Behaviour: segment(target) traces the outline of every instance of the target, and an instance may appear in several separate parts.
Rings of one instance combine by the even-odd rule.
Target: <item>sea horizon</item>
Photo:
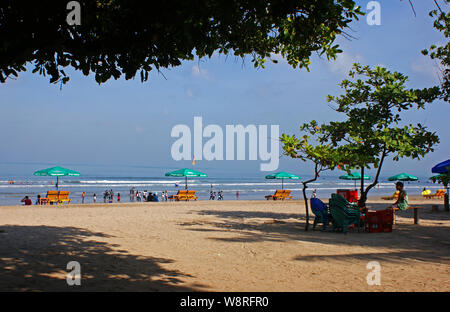
[[[163,191],[173,194],[185,188],[185,178],[179,178],[165,177],[164,173],[173,169],[169,167],[126,165],[104,165],[100,166],[92,165],[78,165],[71,169],[80,170],[81,176],[77,177],[59,177],[59,189],[70,191],[71,203],[82,203],[82,193],[85,192],[85,203],[93,203],[93,194],[96,194],[97,202],[103,202],[103,195],[106,190],[113,190],[116,203],[118,192],[121,196],[121,202],[128,202],[132,200],[129,195],[132,188],[136,191],[156,192],[160,196]],[[282,188],[282,180],[268,180],[264,178],[269,172],[242,172],[238,175],[232,170],[217,170],[206,171],[208,178],[188,178],[188,188],[195,191],[200,200],[209,200],[211,190],[215,192],[222,191],[225,200],[257,200]],[[56,177],[33,176],[33,172],[51,165],[47,163],[9,164],[2,163],[0,174],[0,206],[11,205],[20,205],[20,200],[25,196],[29,196],[34,202],[38,195],[45,196],[48,190],[56,190]],[[345,174],[341,169],[324,173],[314,182],[308,184],[307,194],[309,198],[314,190],[319,197],[328,197],[338,189],[360,189],[359,181],[340,180],[339,176]],[[434,184],[425,176],[419,176],[419,181],[405,182],[406,189],[410,195],[419,195],[424,188],[435,190],[443,187],[439,184]],[[382,196],[391,194],[395,191],[394,182],[388,180],[389,175],[381,174],[378,185],[370,191],[369,196]],[[302,174],[300,180],[283,180],[283,187],[292,191],[293,198],[302,198],[302,181],[313,178],[311,174]],[[364,185],[370,184],[373,180],[367,180]],[[204,169],[191,166],[200,171]],[[12,175],[12,171],[18,174]]]

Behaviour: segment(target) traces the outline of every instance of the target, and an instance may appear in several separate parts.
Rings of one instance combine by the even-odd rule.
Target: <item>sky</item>
[[[354,62],[375,66],[379,65],[409,75],[408,88],[430,87],[439,84],[438,64],[419,52],[433,44],[445,42],[445,38],[432,27],[433,20],[427,14],[435,7],[432,0],[414,1],[416,17],[407,1],[385,0],[381,3],[381,25],[368,26],[365,16],[352,23],[350,33],[356,39],[348,40],[340,37],[338,41],[344,52],[333,62],[314,55],[309,73],[303,69],[294,69],[278,56],[278,64],[268,63],[265,69],[255,69],[249,58],[244,59],[216,54],[209,58],[185,62],[179,67],[162,70],[163,75],[152,71],[148,82],[141,83],[139,77],[127,81],[123,78],[98,85],[92,74],[87,77],[78,72],[69,71],[71,81],[62,87],[48,83],[48,78],[27,72],[20,74],[18,78],[0,85],[0,165],[0,170],[10,164],[29,164],[38,163],[78,166],[111,165],[150,166],[158,168],[175,168],[192,167],[191,161],[176,161],[171,158],[171,147],[177,138],[170,137],[173,126],[184,124],[193,129],[194,116],[202,116],[203,125],[216,124],[225,129],[225,125],[279,125],[280,133],[300,135],[299,126],[314,119],[320,122],[340,119],[327,103],[326,96],[343,94],[338,84],[343,80]],[[409,112],[403,116],[406,122],[421,123],[439,135],[440,141],[434,152],[419,161],[415,160],[387,161],[382,172],[384,176],[402,172],[429,177],[432,165],[450,158],[449,122],[450,104],[437,100],[424,111]],[[261,160],[209,161],[196,161],[195,169],[219,173],[259,174]],[[278,171],[288,171],[303,175],[312,174],[312,164],[281,156]],[[369,1],[357,1],[364,9]]]

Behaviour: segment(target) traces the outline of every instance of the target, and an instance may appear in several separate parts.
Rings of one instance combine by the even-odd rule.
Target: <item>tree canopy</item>
[[[364,168],[377,168],[377,172],[373,182],[361,190],[360,205],[364,206],[369,191],[377,184],[383,163],[387,156],[391,156],[395,162],[402,158],[419,159],[428,153],[434,151],[434,146],[440,141],[436,133],[428,131],[427,127],[421,124],[407,124],[402,122],[402,114],[406,111],[412,109],[425,109],[426,105],[437,99],[441,94],[438,87],[419,89],[406,89],[408,77],[398,72],[391,72],[385,68],[381,67],[372,68],[354,63],[353,70],[348,74],[352,80],[345,79],[340,85],[346,93],[339,96],[328,96],[328,101],[337,104],[336,111],[346,116],[344,121],[330,123],[321,127],[331,135],[327,139],[335,146],[340,146],[346,156],[343,168],[349,170],[353,168],[360,168],[362,178],[364,174]]]
[[[439,87],[420,89],[407,89],[405,85],[409,77],[397,72],[391,72],[385,68],[379,67],[373,68],[355,63],[349,74],[350,79],[343,80],[340,85],[345,93],[339,96],[328,96],[328,101],[336,104],[335,111],[344,116],[340,121],[334,121],[319,125],[315,120],[302,125],[300,129],[305,135],[298,139],[294,136],[282,135],[283,148],[286,155],[303,160],[311,160],[316,164],[315,177],[319,176],[316,170],[337,168],[348,171],[355,168],[361,169],[361,185],[363,185],[364,169],[378,168],[374,181],[365,188],[361,186],[360,207],[364,207],[367,197],[367,193],[377,184],[384,160],[390,155],[395,162],[404,157],[417,159],[434,150],[434,146],[439,142],[438,136],[419,123],[415,125],[402,123],[402,113],[413,108],[422,109],[441,95]],[[314,138],[316,142],[312,144],[309,138]]]
[[[319,127],[315,121],[313,121],[309,124],[303,124],[299,130],[305,134],[298,139],[295,134],[292,135],[282,134],[280,140],[283,144],[283,151],[284,155],[304,161],[311,161],[314,165],[313,178],[305,181],[302,181],[303,187],[302,191],[305,205],[306,219],[305,230],[307,231],[309,227],[309,211],[308,200],[306,192],[309,183],[316,181],[321,173],[328,170],[334,170],[342,161],[341,157],[345,157],[345,154],[337,147],[331,144],[328,139],[330,134]]]
[[[117,79],[123,75],[129,80],[139,74],[142,81],[146,81],[151,70],[179,66],[183,60],[191,60],[195,57],[211,57],[214,52],[242,57],[250,55],[255,67],[263,67],[266,60],[270,60],[273,54],[280,54],[293,67],[308,67],[312,53],[316,52],[333,60],[341,50],[334,42],[338,35],[345,35],[350,22],[362,14],[359,7],[352,0],[230,0],[226,1],[212,0],[181,1],[169,0],[155,2],[132,0],[80,0],[81,10],[81,25],[70,25],[65,21],[69,12],[66,1],[27,1],[7,0],[0,3],[0,81],[5,82],[7,78],[26,71],[26,64],[34,64],[33,72],[50,76],[50,83],[66,83],[69,79],[64,69],[68,67],[81,71],[85,75],[94,74],[97,82],[102,83],[112,78]]]
[[[450,36],[450,13],[442,10],[440,6],[436,4],[439,10],[432,10],[429,14],[433,19],[435,17],[434,28],[440,32],[442,32],[447,41],[444,45],[439,46],[433,45],[428,49],[423,50],[422,52],[425,56],[429,54],[431,58],[439,61],[441,66],[440,68],[442,76],[441,87],[442,99],[448,102],[450,95],[450,42],[447,40]],[[450,0],[444,0],[445,4],[449,4]]]

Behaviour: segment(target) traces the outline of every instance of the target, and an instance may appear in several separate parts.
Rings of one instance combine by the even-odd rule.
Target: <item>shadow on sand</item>
[[[92,232],[85,229],[70,227],[34,226],[25,226],[8,225],[0,227],[0,291],[125,291],[192,291],[193,289],[183,286],[182,278],[189,278],[189,275],[178,271],[164,269],[163,265],[174,261],[168,259],[136,256],[120,250],[120,246],[103,242],[101,240],[109,237],[105,234]],[[69,287],[66,282],[67,266],[68,261],[78,261],[81,265],[82,285]],[[197,289],[203,287],[196,284]]]
[[[207,232],[211,235],[209,239],[225,242],[236,243],[250,243],[270,241],[279,242],[296,241],[335,245],[356,246],[372,248],[379,248],[396,249],[391,252],[373,252],[345,255],[315,255],[303,257],[299,256],[293,260],[308,261],[332,259],[338,260],[355,259],[362,259],[370,261],[380,259],[384,261],[401,261],[407,258],[425,261],[448,263],[450,259],[450,228],[438,224],[433,226],[421,225],[413,225],[412,216],[401,216],[407,221],[396,225],[392,233],[368,233],[352,230],[346,235],[342,233],[328,231],[324,232],[317,230],[304,231],[305,221],[304,215],[277,213],[234,211],[203,210],[195,212],[200,215],[209,215],[217,217],[220,221],[209,221],[179,224],[188,230],[193,231]],[[440,217],[448,220],[448,215]]]

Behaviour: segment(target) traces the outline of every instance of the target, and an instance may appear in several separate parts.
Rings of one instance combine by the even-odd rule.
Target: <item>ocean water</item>
[[[112,189],[115,195],[120,192],[122,202],[130,202],[129,194],[132,187],[139,191],[161,192],[167,190],[169,195],[185,188],[185,178],[164,177],[164,172],[179,168],[169,168],[126,166],[72,166],[68,163],[67,167],[82,172],[82,176],[76,177],[59,177],[59,189],[69,191],[73,203],[82,203],[82,193],[86,192],[85,203],[92,203],[94,193],[97,197],[97,202],[103,202],[103,192]],[[236,192],[239,192],[239,200],[246,200],[264,199],[264,195],[273,194],[277,189],[281,189],[281,180],[264,180],[265,173],[239,174],[228,171],[222,172],[216,170],[196,168],[196,170],[207,172],[209,176],[205,178],[188,178],[188,188],[195,191],[200,200],[208,200],[211,189],[216,192],[223,191],[224,200],[237,200]],[[45,196],[48,190],[55,190],[56,177],[36,177],[31,174],[36,170],[52,166],[47,164],[0,164],[0,205],[21,205],[20,201],[26,194],[35,202],[37,195]],[[338,174],[342,172],[338,172],[333,175],[321,177],[315,182],[309,184],[307,192],[308,198],[315,189],[319,198],[326,198],[337,189],[354,189],[355,185],[353,181],[338,180]],[[427,178],[419,178],[419,181],[404,183],[408,194],[420,194],[424,187],[435,190],[443,186],[431,183]],[[394,182],[389,182],[386,177],[382,177],[379,185],[370,191],[369,196],[390,195],[395,191]],[[284,180],[284,188],[292,191],[292,196],[296,199],[302,198],[302,183],[297,180]],[[308,179],[311,177],[306,175],[302,179]],[[10,181],[15,181],[12,185]]]

